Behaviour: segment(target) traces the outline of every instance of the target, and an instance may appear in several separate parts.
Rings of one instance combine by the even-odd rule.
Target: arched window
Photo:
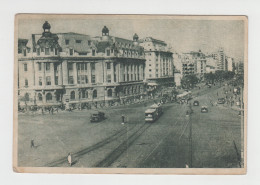
[[[42,101],[42,94],[40,92],[38,95],[38,100],[41,101]]]
[[[75,100],[75,91],[71,91],[70,95],[70,99],[73,100]]]
[[[109,89],[107,92],[108,97],[112,97],[112,89]]]
[[[93,98],[97,98],[97,90],[94,90],[93,93]]]
[[[85,97],[88,98],[88,91],[86,91]]]
[[[30,98],[28,93],[25,93],[25,97],[24,95],[25,101],[29,101],[29,97]]]
[[[46,101],[51,101],[52,99],[52,94],[51,93],[47,93],[46,96]]]

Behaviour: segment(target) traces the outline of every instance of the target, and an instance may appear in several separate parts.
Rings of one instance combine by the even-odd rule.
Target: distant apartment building
[[[194,52],[192,51],[188,53],[183,53],[182,58],[182,73],[184,76],[187,75],[195,74],[199,79],[203,79],[206,72],[206,58],[205,54],[202,53],[200,49],[198,52]]]
[[[226,56],[223,48],[218,48],[220,49],[216,52],[215,52],[208,56],[208,57],[212,57],[215,61],[216,59],[217,64],[217,68],[216,69],[218,70],[227,71],[228,66],[227,63]]]
[[[174,69],[172,51],[171,53],[170,49],[167,44],[163,41],[155,39],[151,37],[147,37],[140,40],[140,45],[145,48],[144,49],[146,62],[145,75],[145,80],[147,83],[148,87],[170,86],[174,85]]]
[[[74,33],[58,33],[54,34],[50,32],[51,26],[47,21],[43,25],[43,34],[32,34],[31,39],[19,39],[18,44],[18,72],[19,100],[20,106],[28,105],[49,106],[60,105],[66,103],[76,105],[80,105],[88,103],[97,105],[101,103],[122,102],[134,99],[133,98],[142,96],[145,92],[144,84],[145,70],[145,60],[143,47],[139,46],[138,39],[136,36],[131,40],[115,37],[109,35],[109,29],[105,26],[102,30],[102,35],[94,38],[87,35]]]
[[[230,57],[226,57],[227,69],[227,71],[234,71],[235,69],[235,65],[234,58]]]

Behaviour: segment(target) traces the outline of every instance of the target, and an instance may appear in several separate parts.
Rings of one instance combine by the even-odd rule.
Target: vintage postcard
[[[49,14],[17,14],[15,19],[14,112],[13,167],[15,172],[46,173],[109,173],[138,174],[246,174],[247,87],[248,20],[246,16],[184,16],[162,15],[83,15]]]

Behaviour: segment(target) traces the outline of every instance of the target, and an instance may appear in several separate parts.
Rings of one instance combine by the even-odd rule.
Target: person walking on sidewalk
[[[34,148],[35,147],[33,138],[31,141],[31,148]]]
[[[72,165],[72,157],[70,152],[67,157],[68,162],[71,167]]]

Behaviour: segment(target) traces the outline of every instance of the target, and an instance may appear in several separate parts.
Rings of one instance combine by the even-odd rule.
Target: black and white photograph
[[[41,14],[17,14],[15,19],[14,104],[14,124],[13,167],[15,172],[70,173],[103,173],[186,174],[245,174],[247,165],[246,151],[247,107],[247,75],[248,21],[246,16],[184,16],[162,15],[97,15]]]

